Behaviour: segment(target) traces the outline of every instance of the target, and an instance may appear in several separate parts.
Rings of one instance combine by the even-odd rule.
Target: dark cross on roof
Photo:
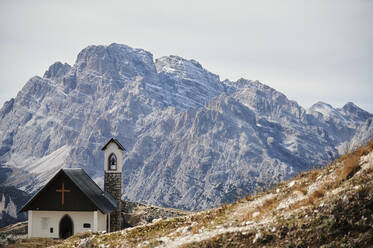
[[[56,189],[56,192],[58,192],[62,193],[61,198],[62,207],[64,204],[64,193],[66,192],[70,192],[70,191],[69,189],[65,189],[64,187],[64,183],[62,183],[62,188],[60,189]]]

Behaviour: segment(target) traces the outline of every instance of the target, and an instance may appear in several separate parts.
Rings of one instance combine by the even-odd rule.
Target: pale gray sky
[[[47,0],[24,1],[14,0],[0,0],[0,105],[15,95],[33,75],[42,75],[51,64],[57,61],[66,62],[72,65],[79,51],[91,44],[102,44],[107,45],[114,42],[145,49],[153,53],[154,58],[172,54],[199,61],[208,70],[219,75],[223,79],[235,80],[239,78],[256,79],[280,91],[306,108],[318,101],[324,101],[338,108],[350,100],[373,114],[373,1],[369,0],[239,0],[222,1],[216,0],[158,1],[68,0],[59,1]]]

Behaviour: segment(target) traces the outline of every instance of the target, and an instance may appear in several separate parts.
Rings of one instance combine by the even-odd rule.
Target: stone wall
[[[104,187],[104,191],[108,193],[115,199],[116,199],[118,206],[117,210],[111,213],[110,216],[110,230],[111,232],[121,230],[121,214],[120,212],[121,208],[122,182],[122,173],[113,173],[105,172]]]

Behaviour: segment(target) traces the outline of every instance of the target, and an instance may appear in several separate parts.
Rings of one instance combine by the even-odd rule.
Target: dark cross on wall
[[[62,183],[62,185],[61,189],[56,189],[56,192],[62,193],[61,198],[62,207],[64,204],[64,193],[70,192],[70,191],[69,189],[65,189],[64,187],[64,183]]]

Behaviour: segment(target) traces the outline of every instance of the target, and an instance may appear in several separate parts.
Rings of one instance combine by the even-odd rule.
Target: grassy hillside
[[[308,171],[289,181],[281,184],[274,189],[242,199],[235,203],[224,205],[219,208],[160,221],[154,223],[126,229],[118,232],[106,234],[100,233],[85,233],[74,236],[54,246],[57,247],[121,247],[180,247],[184,248],[195,247],[310,247],[373,247],[373,140],[369,144],[341,157],[323,169]]]

